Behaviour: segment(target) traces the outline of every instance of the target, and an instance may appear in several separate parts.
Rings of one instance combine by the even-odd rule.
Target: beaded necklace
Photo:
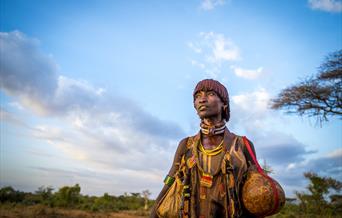
[[[222,139],[221,143],[218,145],[213,149],[205,149],[201,141],[200,142],[199,150],[205,154],[205,155],[210,156],[214,156],[218,154],[222,151],[223,147],[223,144],[224,140]]]
[[[220,167],[218,167],[216,171],[211,174],[210,172],[211,164],[211,157],[220,153],[223,151],[223,146],[224,138],[222,141],[215,149],[209,150],[204,149],[200,138],[197,143],[194,147],[194,157],[201,175],[200,181],[200,185],[203,187],[209,188],[212,186],[213,178],[213,177],[219,173],[220,169]],[[199,157],[198,150],[202,151],[203,155],[203,159],[205,159],[203,162],[203,168],[199,163]],[[223,157],[224,155],[221,158],[220,162],[222,162]],[[208,167],[206,167],[206,164],[208,164]],[[206,171],[205,168],[209,168]]]
[[[205,135],[211,136],[220,134],[224,133],[226,126],[225,127],[226,122],[223,120],[214,125],[206,124],[203,120],[200,125],[201,130],[201,134],[202,133]]]

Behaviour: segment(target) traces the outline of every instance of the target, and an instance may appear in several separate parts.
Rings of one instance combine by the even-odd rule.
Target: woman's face
[[[221,120],[223,118],[221,117],[224,104],[223,103],[218,95],[213,91],[200,91],[195,94],[194,99],[194,106],[200,119],[213,118]]]

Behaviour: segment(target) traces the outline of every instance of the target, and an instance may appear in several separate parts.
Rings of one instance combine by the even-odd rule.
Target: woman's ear
[[[228,105],[223,105],[222,110],[222,119],[225,119],[227,122],[227,115]]]

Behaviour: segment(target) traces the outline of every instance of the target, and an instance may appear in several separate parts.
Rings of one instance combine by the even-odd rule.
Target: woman
[[[253,166],[253,161],[246,148],[243,139],[230,132],[226,126],[226,122],[228,122],[230,117],[229,98],[227,90],[220,82],[210,79],[206,79],[201,81],[197,84],[193,93],[194,101],[194,106],[201,121],[199,133],[194,136],[185,138],[180,142],[175,155],[172,167],[164,181],[165,185],[156,200],[155,206],[150,217],[172,217],[175,215],[160,209],[164,199],[169,189],[174,184],[175,180],[180,181],[182,190],[180,203],[181,207],[177,209],[177,216],[196,218],[223,217],[254,217],[244,209],[241,200],[241,191],[248,169]],[[249,142],[253,151],[254,152],[253,144]]]

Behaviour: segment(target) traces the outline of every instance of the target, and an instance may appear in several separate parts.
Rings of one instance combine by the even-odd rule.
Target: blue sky
[[[246,135],[254,142],[259,160],[266,161],[274,170],[273,176],[282,184],[288,196],[293,196],[293,191],[305,188],[304,172],[310,170],[342,180],[342,125],[340,120],[333,118],[321,127],[315,125],[315,120],[287,115],[279,111],[271,111],[268,107],[269,101],[282,89],[314,74],[326,55],[342,48],[342,1],[325,0],[259,1],[216,0],[168,1],[18,1],[0,0],[1,11],[0,16],[1,45],[0,68],[1,131],[0,186],[11,185],[21,190],[32,191],[43,185],[50,185],[56,188],[66,185],[81,184],[82,193],[100,195],[106,192],[115,195],[149,189],[155,198],[162,186],[162,180],[169,168],[178,142],[184,137],[195,134],[199,128],[199,120],[192,106],[192,91],[197,82],[205,78],[214,78],[224,83],[229,90],[232,113],[228,128],[239,135]]]

